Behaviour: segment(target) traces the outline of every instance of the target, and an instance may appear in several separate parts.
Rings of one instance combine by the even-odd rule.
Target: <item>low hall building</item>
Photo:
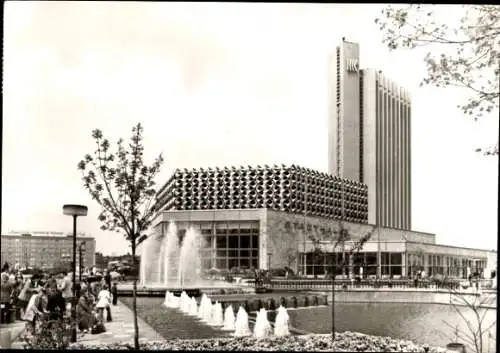
[[[439,275],[466,278],[473,272],[482,273],[491,266],[493,258],[496,264],[496,251],[464,248],[436,244],[434,234],[377,226],[366,222],[366,185],[298,167],[275,166],[270,168],[229,168],[210,170],[177,171],[159,192],[157,196],[157,216],[153,224],[154,234],[165,235],[170,222],[175,222],[181,239],[189,227],[197,229],[202,237],[201,264],[203,268],[231,269],[235,267],[264,269],[289,267],[299,273],[309,276],[322,276],[333,270],[339,275],[345,276],[382,277],[407,277],[422,269],[428,275]],[[345,254],[348,265],[342,274],[339,267],[332,265],[341,261],[342,256],[355,241],[370,233],[368,241],[350,258]],[[349,232],[352,241],[345,242],[344,251],[339,247],[333,248],[341,223]],[[342,202],[346,208],[342,213]],[[320,247],[322,252],[313,251]]]
[[[265,209],[230,209],[226,210],[178,210],[159,212],[154,224],[158,234],[166,234],[169,223],[174,221],[181,235],[191,226],[200,232],[205,244],[201,255],[203,268],[231,269],[235,267],[264,269],[289,267],[308,276],[324,276],[334,262],[340,264],[342,253],[341,247],[333,248],[340,221]],[[349,230],[353,242],[370,232],[371,238],[349,259],[348,253],[346,261],[351,265],[345,268],[344,276],[353,276],[362,273],[362,277],[375,277],[379,271],[382,278],[392,277],[396,278],[409,276],[423,269],[428,276],[438,274],[466,279],[469,273],[485,271],[493,256],[496,263],[496,251],[464,248],[436,244],[434,234],[380,227],[373,225],[343,221],[344,227]],[[313,239],[322,239],[319,244],[322,250],[321,256],[315,255],[314,250],[318,243]],[[352,243],[348,241],[344,247],[347,253]]]

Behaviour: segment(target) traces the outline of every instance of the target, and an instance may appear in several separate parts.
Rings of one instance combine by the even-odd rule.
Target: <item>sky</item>
[[[459,89],[442,89],[418,85],[425,73],[424,50],[389,52],[374,21],[384,6],[375,4],[272,4],[254,3],[21,2],[7,1],[4,10],[3,125],[1,234],[15,230],[71,231],[72,220],[62,214],[63,203],[79,203],[89,206],[89,216],[79,218],[78,229],[96,237],[98,251],[108,254],[121,254],[131,250],[121,233],[100,231],[97,219],[100,209],[83,188],[77,162],[94,149],[91,131],[98,127],[112,143],[130,136],[132,126],[138,122],[143,123],[147,161],[163,151],[165,162],[157,184],[164,183],[175,168],[185,168],[293,163],[327,173],[327,58],[343,38],[360,44],[360,68],[379,68],[387,76],[410,91],[412,103],[412,226],[414,230],[435,233],[437,243],[488,249],[497,249],[498,157],[487,157],[475,152],[475,148],[495,144],[498,136],[498,110],[476,123],[455,107],[467,98],[467,92]],[[453,5],[441,10],[444,21],[455,22],[460,10]]]

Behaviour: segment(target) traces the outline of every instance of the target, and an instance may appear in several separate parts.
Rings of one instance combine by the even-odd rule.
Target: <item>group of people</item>
[[[34,334],[37,329],[37,324],[45,320],[61,320],[71,313],[71,306],[74,299],[77,304],[76,309],[77,324],[80,331],[97,333],[104,331],[104,311],[107,311],[107,322],[112,321],[111,305],[117,305],[117,292],[116,283],[111,286],[111,276],[106,272],[102,278],[89,277],[76,287],[77,297],[73,298],[73,289],[72,280],[66,271],[57,275],[35,274],[30,278],[24,279],[21,273],[14,269],[10,269],[8,264],[3,264],[1,276],[1,294],[2,310],[16,307],[21,309],[21,317],[27,324],[29,330]]]
[[[96,281],[88,280],[83,283],[80,290],[81,295],[79,296],[78,303],[76,307],[78,322],[78,327],[81,331],[86,332],[93,329],[93,333],[99,333],[105,330],[103,322],[104,322],[104,311],[106,311],[106,321],[108,322],[112,321],[111,305],[117,305],[117,286],[115,282],[111,287],[111,279],[108,273],[105,273],[101,281],[97,280]]]

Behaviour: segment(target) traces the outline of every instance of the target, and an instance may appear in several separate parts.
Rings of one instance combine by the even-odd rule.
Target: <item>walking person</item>
[[[112,301],[114,307],[115,306],[117,305],[118,292],[117,294],[117,282],[113,283],[113,288],[112,286],[111,292],[113,297]]]
[[[64,298],[67,311],[71,310],[71,305],[73,296],[72,289],[72,284],[67,272],[63,270],[62,274],[64,278],[62,280],[60,289],[62,293],[62,297]]]
[[[111,275],[109,271],[110,270],[105,270],[104,273],[104,280],[105,284],[109,287],[107,288],[111,288]]]
[[[98,297],[98,301],[96,306],[101,324],[104,320],[103,316],[104,310],[105,308],[107,312],[107,322],[113,321],[112,320],[110,304],[111,306],[111,294],[108,289],[108,285],[104,284],[101,291],[99,292]]]

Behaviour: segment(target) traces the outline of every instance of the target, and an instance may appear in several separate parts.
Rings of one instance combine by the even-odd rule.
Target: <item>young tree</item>
[[[291,267],[297,258],[297,253],[295,249],[291,248],[286,248],[285,253],[284,255],[287,266],[287,267],[291,268]]]
[[[496,319],[490,322],[485,321],[486,316],[490,307],[496,307],[496,295],[491,296],[478,294],[464,293],[459,290],[450,289],[450,305],[461,319],[462,324],[455,323],[451,323],[445,320],[441,320],[454,333],[453,338],[451,335],[445,334],[456,343],[463,339],[468,348],[477,353],[489,353],[489,347],[485,350],[484,344],[486,340],[490,341],[492,338],[490,330],[496,326]]]
[[[95,141],[96,146],[93,155],[87,153],[78,164],[78,169],[81,170],[84,186],[89,192],[91,197],[103,208],[97,220],[102,221],[101,229],[122,232],[131,244],[133,267],[136,268],[136,248],[146,237],[143,233],[147,231],[154,215],[155,179],[163,162],[162,153],[155,159],[151,166],[145,165],[143,159],[143,128],[139,122],[132,130],[132,135],[127,149],[122,138],[117,143],[117,148],[116,152],[111,152],[109,142],[98,129],[92,131],[92,137]],[[139,338],[136,302],[137,276],[134,276],[133,285],[133,308],[135,333],[134,338],[135,349],[139,349]]]
[[[334,262],[331,267],[333,271],[332,276],[332,335],[332,339],[335,339],[335,326],[334,321],[335,315],[334,311],[335,297],[334,287],[335,281],[335,276],[338,269],[343,273],[348,263],[348,258],[350,258],[361,250],[366,242],[369,241],[373,234],[377,230],[376,226],[371,227],[369,231],[358,238],[354,237],[349,230],[345,227],[344,222],[340,219],[338,230],[333,232],[322,239],[311,236],[309,238],[313,244],[313,257],[317,258],[324,253],[322,242],[330,242],[333,246],[333,252],[336,253],[336,249],[340,248],[342,252],[342,257],[340,263]]]
[[[499,85],[500,71],[499,61],[500,51],[500,6],[494,5],[462,5],[463,13],[458,27],[438,22],[435,5],[427,5],[416,4],[408,5],[389,6],[382,10],[382,17],[375,19],[383,35],[383,42],[392,50],[403,48],[413,49],[431,44],[436,48],[441,48],[439,55],[432,54],[428,52],[424,60],[427,67],[427,75],[420,85],[430,84],[440,87],[455,86],[467,88],[470,93],[468,102],[459,106],[465,114],[472,115],[475,121],[485,113],[489,113],[498,108],[500,93]],[[498,155],[498,142],[495,146],[483,152],[487,155]],[[478,153],[483,150],[477,149]]]

